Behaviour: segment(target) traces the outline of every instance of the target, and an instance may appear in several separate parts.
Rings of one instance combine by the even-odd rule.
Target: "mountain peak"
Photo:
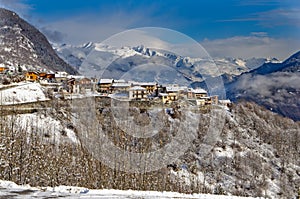
[[[286,63],[296,62],[300,62],[300,51],[297,52],[292,55],[286,60],[285,59],[284,63],[288,64]]]

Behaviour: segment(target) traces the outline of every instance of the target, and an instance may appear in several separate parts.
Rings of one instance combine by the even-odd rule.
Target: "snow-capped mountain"
[[[75,74],[78,72],[72,67],[66,63],[59,57],[57,55],[50,44],[42,33],[34,27],[21,18],[15,13],[6,9],[0,8],[0,65],[8,67],[13,67],[15,68],[20,67],[23,69],[31,70],[40,69],[45,69],[53,71],[65,71],[71,74]]]
[[[300,94],[300,51],[299,51],[281,63],[265,63],[260,67],[249,72],[241,75],[233,80],[232,82],[227,84],[227,94],[230,98],[234,100],[243,98],[244,99],[251,100],[285,116],[287,116],[296,120],[300,120],[300,100],[299,102]]]
[[[154,81],[169,79],[171,74],[173,82],[175,77],[176,82],[182,84],[187,83],[191,83],[195,81],[201,81],[208,77],[215,77],[224,74],[234,75],[235,76],[258,67],[267,62],[279,61],[275,59],[255,58],[246,60],[231,58],[217,58],[213,59],[209,58],[194,58],[181,56],[174,53],[159,49],[153,49],[142,46],[117,48],[99,43],[88,43],[80,46],[64,45],[53,45],[59,56],[78,69],[80,73],[89,76],[94,76],[97,74],[102,77],[117,78],[128,76],[132,78],[142,78],[143,80]],[[139,75],[143,73],[143,77]]]

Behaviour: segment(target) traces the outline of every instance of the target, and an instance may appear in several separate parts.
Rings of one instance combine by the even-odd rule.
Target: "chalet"
[[[195,89],[188,89],[187,95],[188,99],[200,99],[204,97],[207,97],[208,95],[206,90],[199,88]]]
[[[89,90],[90,91],[92,91],[92,87],[93,88],[91,79],[85,77],[85,78],[80,79],[79,78],[78,83],[80,87],[80,91],[84,93]]]
[[[213,104],[217,105],[219,101],[218,96],[219,95],[213,95],[215,96],[210,96],[210,97],[212,104]]]
[[[129,89],[129,99],[132,100],[146,100],[147,98],[147,90],[143,87],[139,86],[135,86]]]
[[[159,97],[162,99],[163,103],[170,103],[178,100],[179,97],[180,87],[176,85],[173,85],[169,86],[163,86],[162,91],[164,92],[160,93],[159,92]]]
[[[159,95],[159,98],[161,98],[163,103],[165,104],[169,103],[168,94],[166,93],[159,93],[158,97]]]
[[[67,73],[63,71],[61,72],[59,72],[55,73],[55,78],[57,82],[61,82],[60,83],[68,80],[68,73]]]
[[[179,90],[178,87],[166,87],[166,92],[168,95],[168,102],[170,102],[177,101],[178,99],[179,94]]]
[[[114,81],[113,79],[100,79],[99,84],[98,82],[99,88],[99,92],[102,93],[111,93],[112,88],[111,87]]]
[[[45,72],[41,72],[37,75],[39,75],[39,79],[45,79],[47,75],[47,73]]]
[[[225,106],[229,107],[233,104],[232,103],[229,99],[225,100],[219,100],[219,104]]]
[[[67,82],[66,89],[68,93],[79,93],[80,89],[79,88],[76,84],[76,80],[75,78],[71,78],[67,80]]]
[[[143,82],[139,84],[139,86],[145,88],[147,93],[150,94],[154,94],[156,92],[157,88],[157,83],[155,82]]]
[[[26,81],[30,81],[33,82],[38,80],[39,78],[39,77],[38,73],[34,72],[27,72],[25,75],[25,79]]]
[[[112,88],[112,92],[120,92],[129,91],[129,90],[131,86],[131,84],[126,82],[122,83],[124,82],[114,82],[111,87]]]
[[[87,78],[83,78],[79,80],[79,84],[84,87],[90,87],[92,82],[91,79]]]
[[[5,66],[0,66],[0,73],[5,73],[5,70],[6,72],[9,68]]]
[[[207,99],[201,98],[203,99],[196,99],[196,105],[198,106],[202,106],[206,105],[206,102],[208,98]]]

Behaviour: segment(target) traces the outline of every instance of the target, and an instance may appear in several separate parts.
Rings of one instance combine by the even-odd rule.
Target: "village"
[[[120,100],[135,101],[159,101],[165,104],[171,104],[182,99],[190,101],[193,104],[200,107],[212,105],[217,105],[230,106],[231,104],[230,100],[219,99],[217,95],[210,96],[206,90],[199,88],[194,89],[176,84],[161,85],[156,82],[142,82],[128,81],[121,79],[106,79],[88,78],[84,76],[76,75],[70,75],[65,72],[61,72],[33,71],[17,72],[7,67],[0,66],[0,80],[2,85],[7,85],[20,82],[31,82],[38,83],[52,93],[52,96],[56,98],[66,99],[75,98],[81,96],[91,96],[89,95],[97,96],[108,97]]]

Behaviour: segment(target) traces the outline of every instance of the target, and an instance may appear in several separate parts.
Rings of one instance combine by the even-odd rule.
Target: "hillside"
[[[26,69],[28,70],[45,69],[53,71],[65,71],[71,74],[77,74],[76,70],[68,64],[64,62],[61,58],[59,58],[46,38],[41,32],[27,22],[21,18],[15,13],[6,9],[0,8],[0,64],[3,66],[16,68],[14,69],[19,71],[21,66],[21,70]]]
[[[29,184],[33,186],[51,186],[68,185],[99,189],[124,189],[166,191],[173,191],[187,193],[207,193],[256,197],[291,198],[296,197],[300,184],[299,140],[300,124],[279,116],[257,105],[250,103],[241,103],[233,106],[231,110],[222,109],[218,107],[197,111],[187,107],[184,103],[179,106],[174,106],[172,112],[168,106],[161,110],[161,106],[144,102],[132,102],[128,111],[122,102],[114,102],[107,98],[84,98],[70,101],[54,100],[21,105],[13,108],[11,115],[1,115],[1,127],[6,131],[1,131],[0,152],[0,178],[22,184]],[[149,158],[136,161],[134,156],[130,161],[123,161],[127,151],[140,153],[144,156],[151,152],[158,152],[164,148],[162,155],[170,152],[179,158],[171,159],[157,158],[153,153]],[[126,152],[122,156],[116,151],[110,149],[110,143]],[[131,172],[133,168],[149,170],[149,172]],[[177,143],[171,151],[168,147],[174,139]],[[137,137],[142,132],[151,137]],[[187,149],[185,153],[180,154],[182,149]],[[23,114],[18,113],[18,109],[23,110]],[[109,142],[102,142],[105,137]],[[153,122],[158,125],[150,127]],[[185,138],[179,139],[178,134]],[[150,170],[157,167],[158,171]],[[218,125],[222,131],[217,130]],[[2,109],[8,108],[3,105]],[[187,142],[189,147],[185,148]]]

